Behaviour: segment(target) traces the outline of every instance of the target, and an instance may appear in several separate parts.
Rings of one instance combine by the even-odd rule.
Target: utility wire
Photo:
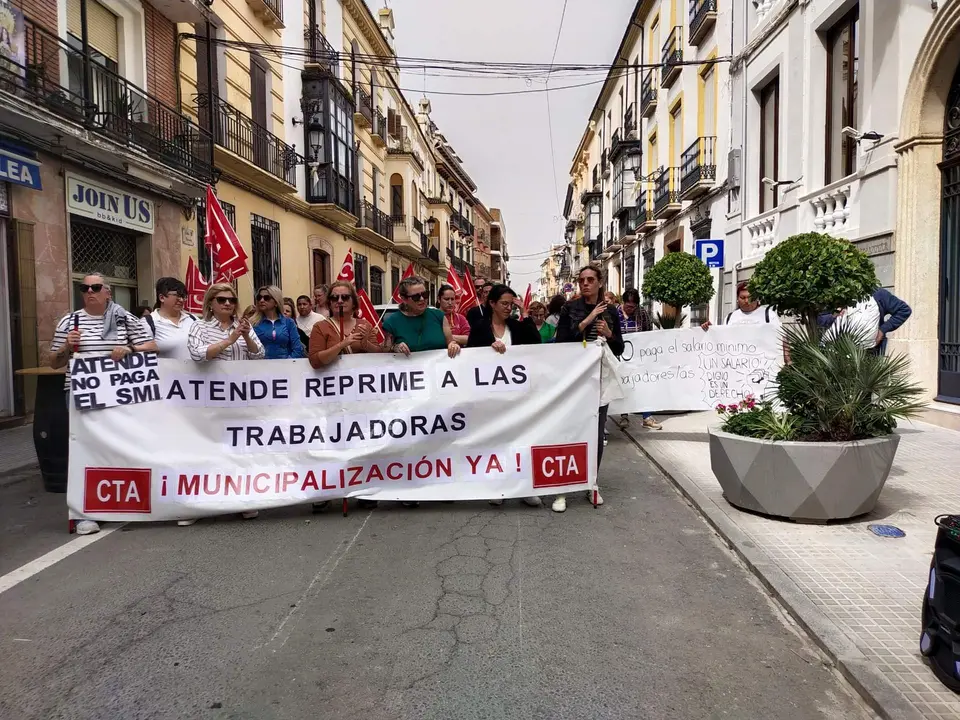
[[[551,167],[550,180],[554,190],[557,213],[561,215],[562,211],[559,196],[559,191],[556,180],[556,163],[555,146],[552,128],[552,113],[550,104],[549,85],[551,72],[548,72],[545,82],[545,91],[546,105],[548,117],[548,138],[550,146]],[[550,63],[551,70],[555,62],[563,27],[568,0],[564,0],[561,12],[559,25],[554,47]]]

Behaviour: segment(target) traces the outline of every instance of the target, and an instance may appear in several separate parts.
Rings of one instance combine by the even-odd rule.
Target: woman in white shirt
[[[151,334],[155,339],[160,357],[178,360],[190,360],[191,356],[188,347],[188,337],[191,326],[196,322],[196,318],[182,309],[187,295],[185,285],[179,279],[171,277],[163,277],[156,282],[157,308],[144,319]]]
[[[781,322],[779,317],[774,309],[768,306],[763,306],[751,298],[746,282],[740,282],[737,287],[737,308],[729,314],[723,324],[728,326],[770,324],[779,329]],[[701,325],[702,329],[706,330],[713,324],[708,320]]]

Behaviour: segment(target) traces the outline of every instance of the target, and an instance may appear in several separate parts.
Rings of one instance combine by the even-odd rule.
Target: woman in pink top
[[[467,342],[470,331],[470,326],[465,316],[457,312],[459,300],[453,287],[449,285],[442,285],[438,292],[437,305],[447,318],[453,331],[453,340],[462,347],[466,347]]]

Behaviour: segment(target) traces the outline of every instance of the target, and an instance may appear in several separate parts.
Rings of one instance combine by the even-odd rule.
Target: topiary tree
[[[705,264],[696,256],[683,252],[674,252],[666,255],[645,273],[641,290],[645,297],[664,304],[675,309],[675,314],[664,313],[655,320],[656,324],[662,328],[672,328],[682,324],[683,317],[680,311],[683,307],[708,303],[712,298],[715,292],[712,274]]]
[[[820,233],[806,233],[793,236],[771,249],[757,265],[748,285],[751,297],[774,308],[779,314],[795,317],[806,326],[812,337],[817,331],[817,319],[820,314],[852,306],[870,296],[879,285],[874,267],[868,256],[848,241]]]

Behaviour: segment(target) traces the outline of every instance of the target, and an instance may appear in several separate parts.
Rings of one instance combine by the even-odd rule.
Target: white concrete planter
[[[780,442],[748,438],[710,429],[711,465],[728,501],[737,507],[776,517],[820,521],[849,518],[868,513],[873,509],[890,472],[900,438],[897,434],[875,439],[849,442]]]

